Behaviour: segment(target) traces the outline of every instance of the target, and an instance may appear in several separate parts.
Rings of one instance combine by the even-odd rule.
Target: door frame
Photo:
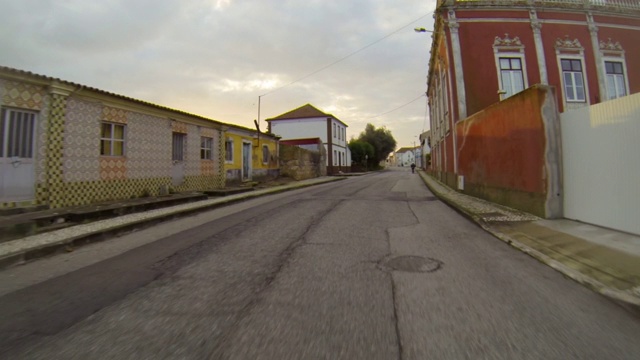
[[[8,107],[3,106],[0,113],[0,126],[2,126],[0,133],[3,138],[0,144],[3,147],[0,152],[1,156],[0,161],[0,201],[5,202],[12,202],[31,201],[35,199],[36,195],[35,186],[36,188],[36,169],[38,152],[37,151],[39,116],[39,112],[34,110]],[[24,114],[29,114],[33,116],[33,120],[31,132],[31,158],[15,157],[8,157],[9,135],[9,123],[6,119],[12,111],[18,112]],[[28,193],[13,195],[6,193],[5,188],[11,178],[11,169],[23,166],[30,166],[28,179],[24,179],[18,180],[19,182],[28,180],[30,184]]]
[[[244,140],[242,141],[241,158],[241,181],[252,181],[252,155],[253,143],[250,141]],[[247,167],[248,171],[245,175],[245,162],[247,162]],[[248,149],[248,154],[249,155],[245,156],[245,149]]]

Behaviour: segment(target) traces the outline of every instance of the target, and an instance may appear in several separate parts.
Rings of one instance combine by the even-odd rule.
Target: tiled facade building
[[[2,112],[0,119],[0,207],[12,207],[36,204],[55,208],[158,194],[162,190],[172,190],[178,192],[223,188],[226,182],[225,159],[225,131],[235,126],[176,110],[62,80],[0,66],[0,104]],[[269,144],[269,151],[275,151],[277,138],[261,134],[264,144]],[[277,169],[277,163],[270,160],[268,166]],[[252,129],[244,129],[244,133],[251,133]]]

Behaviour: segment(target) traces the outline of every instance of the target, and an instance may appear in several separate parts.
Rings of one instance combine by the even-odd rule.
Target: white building
[[[306,104],[298,108],[272,118],[266,119],[269,126],[269,132],[278,135],[284,140],[291,140],[311,138],[320,138],[324,146],[327,153],[327,173],[331,175],[340,171],[346,172],[350,171],[351,165],[351,154],[347,145],[346,124],[331,114],[325,113],[310,104]]]
[[[410,166],[411,164],[415,164],[415,149],[417,148],[411,147],[404,147],[399,149],[399,150],[395,152],[396,164],[398,166]]]

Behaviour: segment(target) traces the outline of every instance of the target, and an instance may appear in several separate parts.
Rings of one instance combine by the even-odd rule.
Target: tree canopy
[[[374,159],[375,155],[375,151],[373,146],[367,142],[355,139],[351,139],[348,144],[351,154],[352,161],[358,164],[365,166],[365,162],[369,159]]]
[[[373,125],[368,123],[364,131],[359,136],[357,140],[363,142],[370,144],[373,148],[374,154],[369,156],[369,163],[375,165],[379,164],[380,162],[384,160],[395,150],[397,143],[392,135],[390,130],[386,129],[384,126],[377,128]],[[353,149],[352,151],[352,158],[353,156]]]

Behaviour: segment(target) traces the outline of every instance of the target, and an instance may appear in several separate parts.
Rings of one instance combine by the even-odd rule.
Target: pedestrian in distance
[[[412,163],[411,166],[411,170],[413,174],[415,171],[415,167],[416,167],[415,163]]]

